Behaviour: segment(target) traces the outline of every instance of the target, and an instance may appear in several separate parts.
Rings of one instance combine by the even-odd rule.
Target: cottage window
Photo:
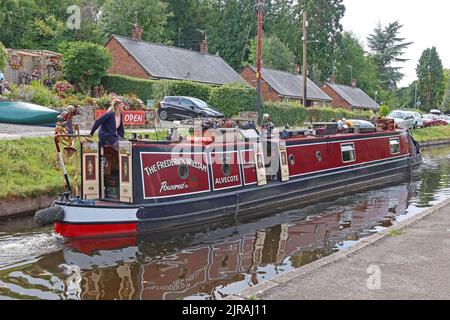
[[[391,139],[390,140],[390,148],[391,154],[396,155],[394,154],[399,154],[401,152],[400,141],[399,143],[399,138],[393,138]]]
[[[354,142],[349,144],[342,144],[341,147],[342,159],[343,163],[348,163],[356,161],[355,148]]]

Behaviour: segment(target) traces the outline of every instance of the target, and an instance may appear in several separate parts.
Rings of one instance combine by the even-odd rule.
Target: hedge
[[[235,84],[231,84],[218,87],[212,87],[210,91],[210,96],[208,100],[207,100],[210,105],[225,114],[226,117],[234,116],[239,114],[239,112],[246,111],[256,111],[256,91],[254,88],[248,87],[241,85]]]
[[[263,108],[263,113],[269,113],[272,122],[277,126],[283,126],[287,124],[291,126],[299,126],[311,122],[329,122],[334,119],[339,120],[343,118],[350,119],[370,120],[375,115],[370,111],[352,111],[343,109],[331,108],[304,108],[301,104],[296,103],[265,102]]]
[[[144,101],[151,99],[153,99],[153,86],[158,82],[154,80],[148,80],[129,77],[116,75],[108,75],[103,78],[102,83],[105,90],[116,93],[120,95],[131,93],[135,94]]]

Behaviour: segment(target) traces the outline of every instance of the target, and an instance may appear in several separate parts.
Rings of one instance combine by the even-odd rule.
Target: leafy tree
[[[378,76],[381,82],[382,87],[386,90],[392,90],[397,88],[397,84],[404,76],[400,71],[402,67],[393,66],[393,63],[398,63],[407,61],[408,59],[400,58],[404,54],[404,50],[408,48],[413,42],[405,42],[405,39],[399,36],[400,30],[403,26],[397,21],[388,24],[384,29],[379,23],[372,34],[367,38],[369,47],[373,53],[373,57],[378,69]]]
[[[112,34],[116,34],[124,36],[130,36],[132,32],[132,25],[137,22],[143,29],[143,40],[158,42],[169,42],[165,33],[167,20],[169,16],[167,3],[160,0],[106,0],[102,10],[102,17],[101,21],[104,33],[108,36]]]
[[[377,76],[377,69],[372,57],[365,53],[363,45],[355,35],[349,32],[345,32],[342,37],[337,54],[335,75],[337,83],[348,85],[352,85],[352,78],[357,81],[357,85],[370,96],[375,97],[375,92],[379,90],[379,82]]]
[[[446,87],[444,95],[442,105],[441,103],[441,108],[443,112],[450,112],[450,70],[448,69],[446,69],[444,73],[445,77],[444,75],[445,81],[444,79],[445,87]]]
[[[0,71],[2,71],[5,67],[7,65],[8,59],[8,54],[6,50],[6,49],[2,43],[1,41],[0,44]]]
[[[204,23],[206,6],[197,0],[168,0],[168,10],[171,14],[168,18],[166,30],[167,36],[176,46],[189,49],[198,50],[202,34],[200,30],[205,30]],[[208,30],[206,30],[206,37],[208,37]]]
[[[307,1],[306,6],[308,21],[308,59],[309,71],[311,72],[313,66],[320,70],[322,82],[333,73],[333,66],[336,57],[335,55],[341,40],[341,35],[343,28],[341,22],[345,12],[345,7],[342,0],[303,0],[299,0],[297,7],[297,14],[299,18],[298,22],[293,26],[300,29],[301,24],[300,22],[302,18],[300,13],[305,7],[305,1]],[[302,47],[301,45],[298,52],[294,51],[301,60],[302,54]]]
[[[427,110],[435,108],[441,104],[444,91],[444,76],[442,63],[435,47],[430,48],[432,49],[427,49],[423,52],[416,69],[417,75],[419,81],[418,90],[421,103],[420,109]]]
[[[249,41],[257,35],[256,12],[254,6],[255,0],[210,0],[205,2],[207,6],[205,16],[205,29],[207,30],[209,51],[212,53],[217,53],[236,70],[242,68],[246,59]]]
[[[67,42],[60,45],[60,50],[63,54],[64,74],[67,80],[74,84],[78,85],[84,92],[90,92],[93,87],[100,84],[101,80],[106,74],[107,69],[111,66],[111,57],[109,52],[103,47],[94,43],[84,42]]]
[[[280,41],[280,39],[275,35],[270,36],[264,36],[262,40],[262,56],[263,66],[279,70],[288,71],[292,71],[293,69],[295,57],[294,55],[285,44]],[[257,61],[257,38],[253,38],[251,42],[250,53],[248,62],[251,64],[256,65]]]
[[[64,22],[51,15],[44,19],[37,18],[29,22],[27,26],[27,30],[23,37],[21,41],[21,45],[26,48],[31,49],[36,49],[57,50],[59,43],[63,41],[64,39],[63,35],[65,28]]]

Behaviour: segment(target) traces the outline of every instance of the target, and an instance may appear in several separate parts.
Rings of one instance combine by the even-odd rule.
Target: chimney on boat
[[[298,75],[300,72],[300,68],[298,64],[294,64],[294,66],[293,70],[294,74]]]
[[[357,80],[356,79],[352,79],[352,87],[355,88],[357,87]]]
[[[133,28],[132,37],[135,40],[141,41],[142,40],[143,28],[141,27],[136,23],[135,23]]]

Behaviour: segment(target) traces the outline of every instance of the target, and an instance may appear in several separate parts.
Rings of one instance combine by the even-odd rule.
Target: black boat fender
[[[44,226],[54,224],[52,223],[63,221],[64,217],[64,208],[60,206],[54,206],[47,208],[37,211],[34,216],[34,220],[37,226],[42,227]]]

